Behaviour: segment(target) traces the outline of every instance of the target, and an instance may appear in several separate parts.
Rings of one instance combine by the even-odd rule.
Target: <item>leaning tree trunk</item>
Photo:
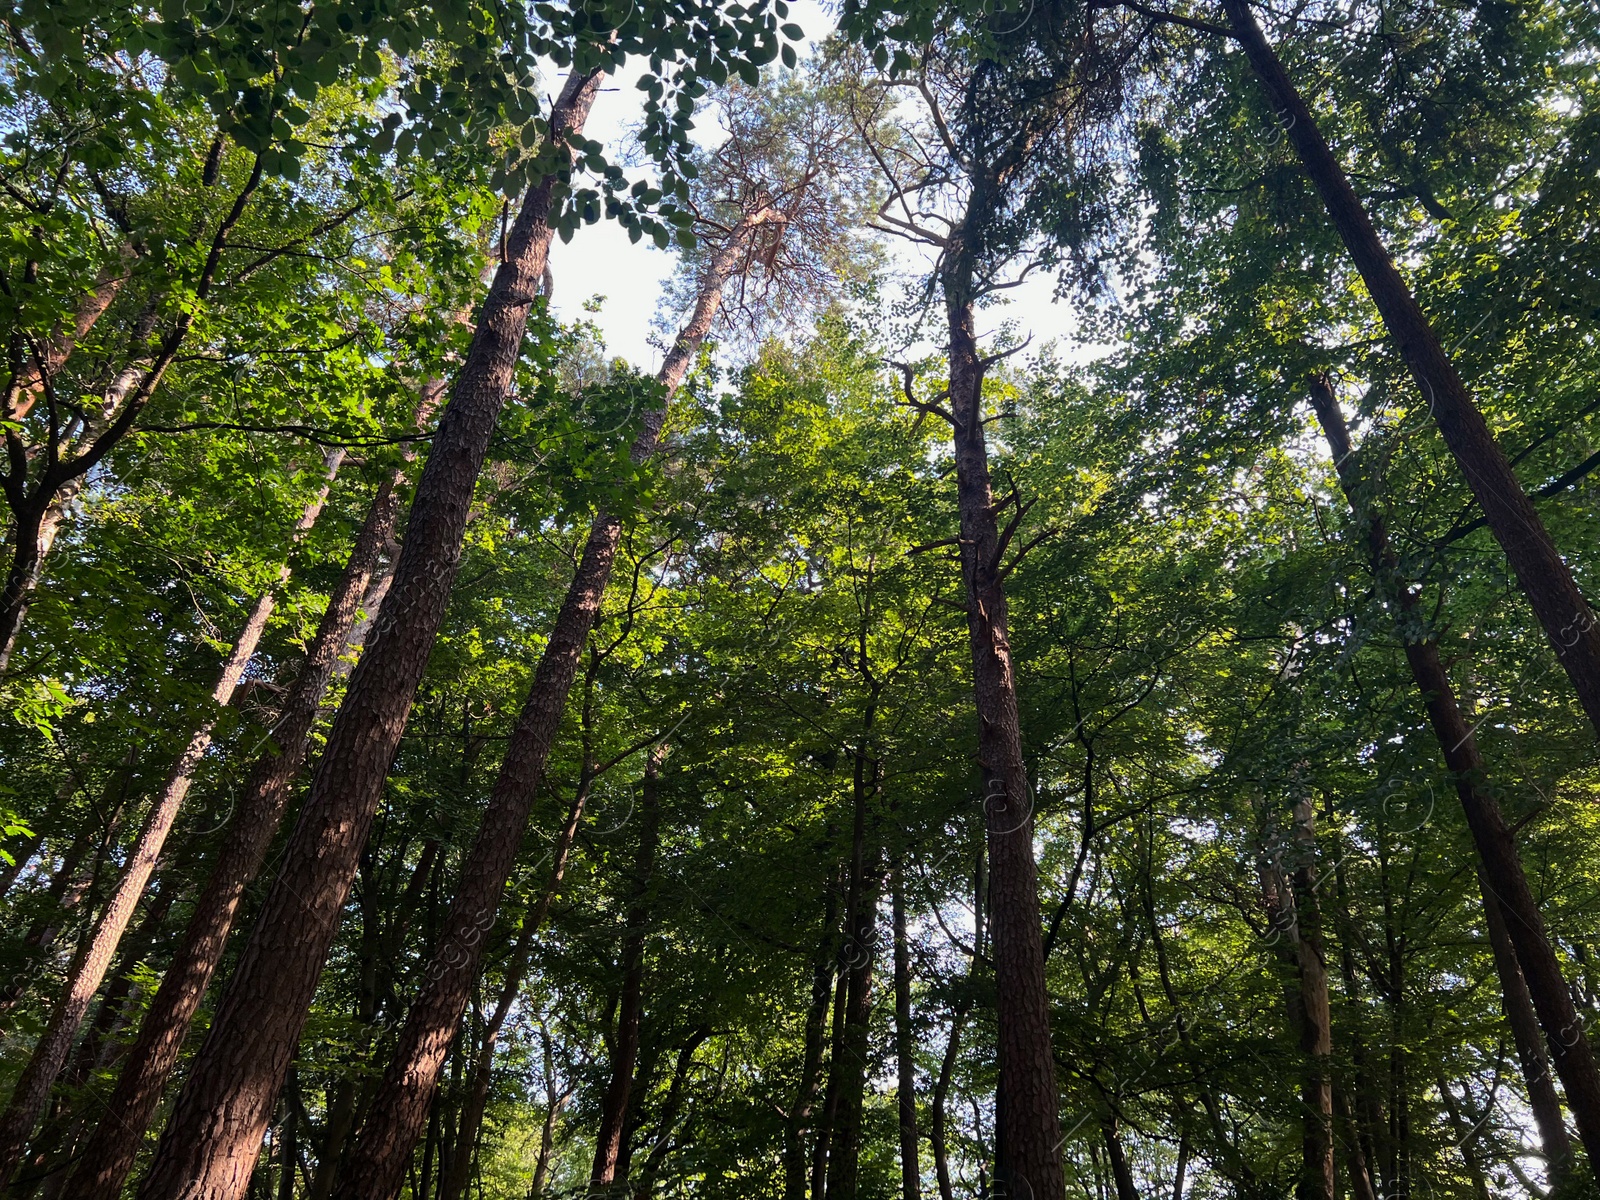
[[[1221,0],[1233,32],[1285,124],[1288,135],[1362,277],[1386,327],[1428,403],[1432,415],[1593,724],[1600,733],[1600,627],[1541,520],[1419,304],[1400,275],[1351,184],[1251,12],[1248,0]]]
[[[271,732],[274,745],[257,760],[245,784],[213,869],[134,1042],[101,1120],[79,1160],[71,1184],[78,1200],[115,1200],[134,1165],[145,1132],[156,1113],[164,1087],[178,1061],[184,1037],[220,961],[246,890],[254,881],[282,819],[294,781],[303,765],[312,730],[334,671],[346,651],[362,599],[397,521],[403,475],[398,471],[379,485],[342,575],[330,595],[314,639]]]
[[[953,419],[962,565],[979,729],[979,762],[984,778],[990,873],[990,918],[996,976],[999,1078],[996,1127],[1005,1130],[995,1180],[1009,1195],[1058,1200],[1064,1195],[1058,1092],[1051,1036],[1036,865],[1033,854],[1032,794],[1024,762],[1001,557],[1003,552],[988,469],[981,396],[986,363],[978,354],[969,266],[956,254],[943,279],[949,327],[949,399]]]
[[[552,866],[542,895],[526,916],[506,971],[494,1011],[485,1023],[482,1040],[462,1106],[458,1140],[469,1147],[476,1145],[488,1101],[498,1037],[518,997],[531,957],[534,941],[561,886],[572,847],[594,777],[586,763],[567,818],[557,838]],[[441,1200],[460,1200],[465,1195],[468,1182],[466,1169],[458,1157],[441,1191]]]
[[[1383,595],[1395,606],[1397,623],[1413,678],[1423,700],[1447,767],[1450,771],[1493,898],[1499,902],[1514,950],[1592,1169],[1600,1172],[1600,1072],[1526,877],[1513,835],[1486,784],[1486,768],[1473,731],[1458,706],[1435,641],[1425,635],[1425,620],[1417,594],[1397,578],[1396,561],[1382,518],[1364,509],[1361,475],[1336,396],[1326,378],[1313,379],[1310,396],[1324,430],[1341,483],[1358,521],[1364,526],[1371,569]]]
[[[211,697],[212,707],[167,776],[162,792],[152,806],[115,889],[88,940],[80,948],[68,973],[67,985],[14,1090],[10,1105],[0,1120],[0,1190],[9,1184],[84,1018],[110,964],[117,945],[155,869],[194,775],[212,741],[219,710],[229,704],[276,605],[276,587],[260,595],[219,673]],[[296,541],[316,523],[345,454],[341,448],[330,453],[325,463],[327,482],[306,507],[293,532]],[[287,561],[278,573],[277,588],[286,583],[291,569]]]
[[[1559,1182],[1569,1174],[1572,1166],[1572,1150],[1533,1003],[1496,892],[1480,863],[1477,873],[1491,951],[1501,983],[1504,1011],[1512,1033],[1551,1182]]]
[[[640,803],[640,831],[634,866],[633,893],[628,906],[620,959],[623,973],[612,1054],[611,1077],[603,1102],[590,1181],[590,1193],[606,1195],[616,1178],[628,1115],[642,1029],[645,938],[651,918],[649,900],[660,836],[659,769],[666,752],[665,742],[653,747],[646,764]]]
[[[467,1002],[481,959],[485,934],[493,925],[500,898],[516,859],[532,801],[561,718],[583,648],[603,597],[621,535],[621,519],[603,509],[594,519],[585,549],[540,661],[460,880],[421,993],[412,1005],[337,1194],[343,1200],[390,1200],[401,1188],[406,1163],[423,1128],[446,1048]],[[721,300],[722,287],[744,255],[748,233],[767,218],[766,212],[742,222],[706,270],[694,311],[657,375],[669,396],[675,392],[710,327]],[[636,463],[653,455],[666,413],[660,408],[648,415],[631,451]]]
[[[477,479],[518,361],[529,315],[545,268],[552,230],[548,219],[560,181],[552,174],[526,195],[437,431],[412,505],[395,578],[370,646],[354,672],[278,875],[177,1102],[140,1193],[147,1200],[234,1200],[244,1194],[277,1094],[282,1088],[376,810],[459,567],[463,537]],[[600,82],[597,70],[570,75],[549,117],[553,138],[581,130]]]

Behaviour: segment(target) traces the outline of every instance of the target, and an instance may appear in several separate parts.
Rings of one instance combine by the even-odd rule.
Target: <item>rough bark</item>
[[[393,532],[400,506],[399,472],[379,485],[341,577],[331,593],[313,642],[271,732],[274,745],[256,761],[244,786],[213,869],[132,1046],[101,1121],[84,1150],[72,1181],[79,1200],[115,1200],[133,1167],[144,1134],[155,1115],[164,1087],[179,1059],[184,1038],[224,952],[245,892],[255,879],[280,824],[331,678],[347,647],[360,605],[382,552]]]
[[[552,175],[526,195],[432,444],[407,523],[407,534],[371,645],[354,671],[279,872],[167,1125],[140,1193],[144,1200],[235,1200],[244,1193],[268,1119],[287,1072],[382,792],[457,573],[474,488],[510,386],[551,240],[550,209],[558,180]],[[581,129],[600,81],[597,71],[570,76],[550,116],[551,130]]]
[[[659,770],[666,753],[665,742],[653,747],[646,764],[639,805],[639,839],[633,869],[633,892],[628,905],[621,952],[622,979],[612,1051],[611,1076],[603,1101],[590,1182],[591,1193],[606,1194],[616,1177],[631,1098],[631,1090],[639,1051],[643,1012],[644,948],[651,916],[649,900],[660,836]]]
[[[466,1145],[475,1146],[480,1133],[493,1074],[493,1063],[499,1035],[521,990],[536,937],[560,888],[594,775],[586,765],[565,822],[558,836],[552,866],[543,893],[524,918],[523,926],[507,967],[495,1008],[487,1020],[467,1091],[462,1103],[459,1138]],[[455,1171],[446,1178],[441,1194],[443,1200],[461,1200],[468,1185],[467,1173],[458,1160]]]
[[[389,1200],[401,1187],[405,1164],[421,1131],[448,1041],[465,1008],[504,886],[514,865],[531,806],[587,640],[609,579],[621,533],[621,518],[602,510],[594,519],[583,554],[542,655],[456,891],[422,989],[410,1009],[391,1062],[363,1127],[346,1178],[336,1193],[345,1200],[368,1197]],[[710,328],[721,301],[722,287],[744,256],[747,235],[771,215],[767,210],[742,221],[708,266],[692,313],[657,375],[668,396],[675,392]],[[654,453],[666,412],[662,408],[648,414],[631,452],[638,463]]]
[[[1310,394],[1328,441],[1339,478],[1359,522],[1365,527],[1368,555],[1375,580],[1394,609],[1407,660],[1456,790],[1493,898],[1498,901],[1535,1010],[1593,1170],[1600,1170],[1600,1072],[1523,868],[1514,837],[1488,785],[1485,764],[1472,729],[1460,709],[1434,640],[1428,635],[1416,592],[1397,579],[1396,562],[1382,518],[1366,509],[1361,475],[1337,399],[1326,379],[1314,379]]]
[[[7,1111],[0,1118],[0,1189],[9,1184],[90,1005],[110,965],[117,946],[156,866],[199,764],[210,747],[219,710],[229,704],[275,608],[276,587],[260,595],[220,671],[211,695],[212,710],[190,737],[187,747],[172,767],[160,793],[151,808],[116,887],[86,943],[80,949],[68,974],[67,985],[17,1084]],[[302,514],[293,531],[296,540],[316,523],[345,452],[337,449],[328,455],[325,465],[327,481]],[[288,579],[290,568],[287,563],[279,570],[278,588]]]
[[[1363,279],[1391,337],[1417,383],[1435,421],[1596,730],[1600,734],[1600,628],[1566,564],[1418,302],[1399,273],[1343,169],[1323,137],[1311,113],[1254,18],[1247,0],[1222,0],[1231,28],[1282,120],[1286,131]]]
[[[892,909],[894,956],[895,1045],[897,1072],[897,1102],[900,1131],[900,1158],[903,1200],[919,1200],[921,1180],[918,1147],[915,1071],[915,1031],[912,1025],[910,948],[908,943],[903,871],[898,852],[891,873]]]
[[[1051,1037],[1036,866],[1033,854],[1032,794],[1024,761],[1001,559],[1003,552],[987,462],[981,395],[985,364],[977,349],[969,264],[962,277],[965,255],[947,255],[944,289],[948,317],[949,395],[953,424],[960,526],[960,548],[973,667],[974,694],[979,723],[979,762],[984,778],[990,873],[990,920],[997,989],[998,1067],[1003,1084],[997,1097],[997,1126],[1006,1131],[995,1182],[1011,1196],[1058,1200],[1066,1191],[1060,1149],[1059,1101]]]

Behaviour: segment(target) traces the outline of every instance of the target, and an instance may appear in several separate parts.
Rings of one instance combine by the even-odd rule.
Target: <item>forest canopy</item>
[[[0,571],[0,1193],[30,1200],[556,1200],[561,1197],[817,1200],[1484,1200],[1600,1197],[1600,621],[1600,11],[1580,1],[846,0],[828,9],[776,0],[161,0],[5,0],[0,28]],[[607,227],[674,264],[630,360],[582,295],[640,291]]]

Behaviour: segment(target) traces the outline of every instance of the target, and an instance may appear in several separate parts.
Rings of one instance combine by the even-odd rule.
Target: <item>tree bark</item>
[[[854,1200],[858,1192],[864,1094],[868,1061],[873,979],[878,940],[877,912],[882,876],[875,815],[869,810],[878,792],[877,762],[868,759],[865,739],[855,755],[853,839],[846,913],[846,936],[841,947],[840,971],[845,983],[843,1019],[838,1025],[830,1065],[830,1089],[836,1102],[830,1127],[825,1188],[826,1200]]]
[[[1514,948],[1501,906],[1480,862],[1477,873],[1484,909],[1485,924],[1501,985],[1505,1015],[1510,1026],[1551,1181],[1555,1183],[1565,1178],[1572,1168],[1572,1150],[1533,1003]]]
[[[177,1102],[140,1193],[143,1200],[235,1200],[245,1192],[259,1145],[302,1029],[383,789],[457,574],[474,488],[513,375],[549,248],[551,204],[559,181],[552,174],[526,195],[435,436],[408,518],[406,538],[373,640],[351,678],[279,873]],[[599,84],[599,70],[570,76],[549,117],[553,137],[581,129]]]
[[[532,952],[534,941],[559,890],[594,777],[591,768],[586,764],[566,820],[558,836],[552,865],[546,885],[539,899],[524,918],[523,927],[510,959],[494,1011],[485,1023],[484,1033],[462,1108],[459,1139],[467,1146],[477,1145],[493,1075],[493,1063],[499,1035],[520,992]],[[441,1200],[462,1200],[468,1181],[465,1169],[460,1169],[446,1179]]]
[[[1300,1178],[1296,1191],[1301,1200],[1336,1200],[1334,1171],[1331,1015],[1326,968],[1316,899],[1318,885],[1315,858],[1314,816],[1309,799],[1302,797],[1295,802],[1290,849],[1293,859],[1286,869],[1280,857],[1263,865],[1262,879],[1269,924],[1284,943],[1280,948],[1295,972],[1296,986],[1288,991],[1290,1023],[1297,1033],[1302,1057],[1302,1149]]]
[[[1222,0],[1229,24],[1283,122],[1287,133],[1361,275],[1392,339],[1415,379],[1444,438],[1596,730],[1600,734],[1600,627],[1540,518],[1419,304],[1403,280],[1342,168],[1251,12],[1248,0]]]
[[[1527,879],[1512,833],[1487,785],[1486,768],[1472,729],[1458,706],[1435,642],[1427,635],[1417,593],[1397,579],[1394,555],[1381,516],[1365,511],[1360,472],[1337,399],[1325,378],[1312,380],[1311,398],[1326,435],[1340,480],[1359,523],[1364,526],[1373,576],[1393,608],[1409,665],[1461,803],[1484,872],[1502,912],[1527,987],[1593,1170],[1600,1170],[1600,1073]]]
[[[649,1200],[653,1186],[672,1144],[672,1135],[683,1101],[684,1087],[698,1047],[710,1036],[710,1029],[701,1025],[680,1049],[667,1095],[664,1099],[656,1126],[655,1137],[642,1168],[637,1172],[632,1192],[634,1200]]]
[[[616,1178],[640,1044],[643,1004],[644,948],[651,916],[649,900],[660,836],[660,810],[657,792],[660,765],[666,754],[666,743],[658,743],[648,757],[641,791],[639,840],[634,865],[633,893],[628,906],[620,958],[623,974],[612,1054],[611,1077],[603,1102],[590,1183],[590,1194],[606,1195]]]
[[[1052,1045],[1033,839],[1032,794],[1024,762],[1001,557],[1003,553],[987,462],[981,394],[986,365],[977,351],[970,265],[965,255],[947,255],[944,285],[949,331],[950,410],[953,418],[962,564],[979,728],[979,764],[984,777],[990,872],[990,921],[996,974],[999,1078],[996,1124],[1006,1132],[996,1167],[996,1184],[1010,1196],[1060,1200],[1065,1191],[1060,1145],[1059,1101]]]
[[[1102,1122],[1101,1130],[1118,1200],[1140,1200],[1139,1193],[1123,1149],[1116,1120],[1112,1118]]]
[[[840,882],[836,872],[824,889],[822,934],[812,971],[812,991],[805,1024],[801,1069],[794,1103],[786,1120],[784,1156],[784,1200],[806,1200],[808,1185],[808,1159],[805,1142],[814,1108],[817,1086],[820,1079],[831,997],[834,988],[838,933]],[[833,832],[831,828],[826,841],[832,849]]]
[[[288,579],[291,568],[286,561],[275,586],[260,595],[220,671],[211,696],[212,708],[170,771],[163,788],[150,811],[118,883],[91,935],[74,960],[65,989],[17,1084],[7,1111],[0,1118],[0,1190],[9,1184],[90,1005],[110,965],[114,952],[156,866],[196,771],[211,744],[219,709],[227,707],[274,611],[277,591]],[[325,461],[326,481],[292,531],[296,541],[315,524],[346,452],[336,448]]]
[[[1463,1117],[1455,1097],[1446,1079],[1440,1073],[1436,1081],[1456,1138],[1456,1143],[1473,1186],[1475,1200],[1493,1200],[1473,1143],[1476,1131]]]
[[[891,873],[892,909],[894,952],[895,1043],[897,1068],[897,1101],[900,1129],[900,1158],[903,1200],[919,1200],[921,1182],[917,1126],[915,1071],[915,1031],[912,1025],[910,949],[907,934],[906,908],[901,854],[897,851]]]
[[[532,802],[565,707],[581,654],[603,598],[621,535],[621,518],[603,510],[594,519],[585,549],[543,654],[507,750],[419,996],[411,1006],[395,1052],[361,1132],[348,1173],[336,1194],[344,1200],[390,1200],[401,1187],[405,1164],[420,1133],[448,1040],[466,1005],[480,963],[485,935],[493,926],[500,897],[517,855]],[[771,215],[767,210],[740,223],[708,267],[693,312],[657,375],[669,397],[679,386],[720,305],[723,285],[743,258],[748,233]],[[654,453],[666,412],[659,409],[648,415],[631,453],[640,463]]]
[[[343,573],[330,596],[314,639],[272,731],[273,746],[257,760],[245,784],[213,869],[133,1044],[102,1119],[85,1149],[73,1178],[74,1194],[82,1200],[115,1200],[134,1165],[143,1136],[157,1110],[164,1087],[178,1061],[185,1035],[222,957],[245,893],[254,881],[282,819],[295,780],[305,760],[309,740],[332,675],[346,649],[359,606],[398,517],[402,476],[399,472],[379,485]]]

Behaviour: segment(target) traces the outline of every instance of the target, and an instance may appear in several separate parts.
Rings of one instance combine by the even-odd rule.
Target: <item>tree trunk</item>
[[[153,296],[136,322],[131,343],[136,357],[120,370],[102,396],[98,421],[79,420],[81,451],[64,454],[66,438],[58,437],[49,445],[45,468],[30,491],[27,467],[30,452],[14,430],[5,433],[10,462],[19,465],[11,472],[0,471],[0,491],[13,512],[13,555],[0,596],[0,677],[7,669],[34,588],[67,506],[83,486],[88,474],[130,431],[176,355],[215,283],[220,260],[263,175],[263,157],[258,153],[249,177],[215,230],[202,269],[192,282],[191,303],[183,305],[178,319],[149,347],[163,297]],[[121,284],[107,290],[104,278],[78,315],[84,333],[96,322]],[[10,393],[0,408],[0,418],[16,422],[33,404],[13,405]],[[71,346],[58,341],[57,349],[63,361]],[[41,388],[44,380],[35,366]]]
[[[493,925],[501,893],[516,859],[531,804],[561,718],[583,648],[604,595],[621,533],[621,519],[603,510],[594,518],[586,547],[544,651],[505,756],[419,996],[410,1009],[395,1052],[358,1140],[347,1177],[337,1194],[349,1199],[389,1200],[399,1191],[406,1161],[421,1131],[447,1041],[465,1006],[481,959],[484,937]],[[722,288],[742,259],[748,234],[768,215],[742,221],[708,267],[692,314],[657,375],[669,397],[681,382],[720,305]],[[631,451],[639,463],[653,454],[666,413],[664,409],[649,413]]]
[[[1535,1011],[1506,923],[1504,913],[1480,862],[1477,873],[1484,907],[1485,924],[1501,985],[1504,1009],[1512,1034],[1551,1181],[1555,1183],[1565,1178],[1572,1168],[1572,1150]]]
[[[830,1089],[836,1101],[830,1130],[825,1189],[826,1200],[854,1200],[858,1192],[864,1093],[868,1063],[872,985],[878,941],[877,912],[882,876],[877,814],[872,809],[879,792],[880,762],[869,757],[871,732],[876,713],[876,696],[867,707],[861,741],[854,756],[852,845],[846,909],[846,935],[841,947],[840,970],[845,983],[844,1010],[830,1063]]]
[[[398,471],[378,487],[345,569],[329,598],[310,649],[270,734],[275,744],[257,760],[245,784],[211,874],[134,1043],[102,1119],[77,1166],[72,1185],[79,1200],[115,1200],[134,1165],[143,1136],[157,1110],[164,1087],[178,1061],[184,1038],[223,954],[244,894],[254,881],[282,819],[294,783],[305,760],[309,740],[332,675],[345,652],[360,604],[397,521],[403,475]]]
[[[173,766],[129,856],[122,875],[88,942],[81,948],[69,973],[66,987],[16,1087],[9,1107],[0,1120],[0,1190],[9,1184],[90,1005],[110,965],[115,949],[160,859],[165,843],[198,767],[211,744],[218,710],[228,705],[274,611],[276,588],[261,594],[220,671],[211,696],[212,711],[191,735],[187,748]],[[328,455],[325,464],[327,481],[293,528],[296,541],[317,521],[346,452],[339,448]],[[287,581],[291,569],[287,562],[279,571],[278,588]]]
[[[634,865],[633,895],[628,906],[621,956],[623,975],[613,1047],[610,1082],[603,1101],[590,1182],[590,1193],[604,1195],[611,1189],[617,1170],[630,1103],[632,1085],[641,1036],[645,940],[651,916],[649,900],[660,836],[660,811],[657,790],[660,765],[666,754],[666,743],[658,743],[648,757],[641,791],[639,840]]]
[[[633,1189],[633,1200],[649,1200],[652,1188],[672,1144],[672,1135],[682,1105],[684,1086],[698,1048],[710,1034],[710,1030],[703,1026],[693,1033],[688,1041],[680,1048],[672,1079],[657,1122],[656,1135],[642,1167],[637,1173]]]
[[[1289,137],[1361,275],[1392,339],[1415,379],[1444,438],[1594,726],[1600,733],[1600,627],[1537,513],[1417,301],[1395,267],[1353,188],[1250,10],[1248,0],[1222,0],[1230,25],[1272,102],[1281,115]]]
[[[918,1142],[914,1053],[915,1047],[915,1031],[912,1025],[910,951],[907,934],[906,909],[901,854],[897,851],[891,873],[892,909],[894,952],[895,1043],[897,1069],[897,1101],[900,1129],[900,1158],[903,1200],[919,1200],[921,1179]]]
[[[1475,1200],[1492,1200],[1482,1168],[1473,1145],[1476,1129],[1463,1118],[1455,1097],[1446,1079],[1440,1073],[1436,1081],[1456,1138],[1456,1146],[1461,1154],[1473,1186]]]
[[[808,1159],[805,1142],[814,1108],[817,1085],[820,1078],[831,996],[834,988],[838,932],[840,883],[836,872],[824,890],[822,935],[813,968],[812,992],[805,1025],[801,1069],[794,1103],[786,1120],[784,1156],[784,1200],[806,1200],[808,1185]],[[830,829],[826,843],[831,851],[834,832]]]
[[[1370,562],[1380,589],[1396,608],[1397,627],[1405,643],[1406,657],[1456,789],[1484,871],[1503,910],[1503,916],[1535,1010],[1593,1170],[1600,1170],[1600,1073],[1528,883],[1512,833],[1487,785],[1485,765],[1472,729],[1458,707],[1435,642],[1422,634],[1425,627],[1416,593],[1395,579],[1395,561],[1381,517],[1362,510],[1359,469],[1336,397],[1326,379],[1317,378],[1311,386],[1312,401],[1323,426],[1341,482],[1359,522],[1365,526]]]
[[[37,501],[13,508],[11,560],[0,595],[0,677],[6,673],[17,642],[30,599],[42,573],[44,554],[41,543],[44,531],[44,521],[50,503]]]
[[[1356,936],[1350,906],[1343,849],[1334,858],[1335,906],[1344,1000],[1350,1027],[1347,1036],[1353,1075],[1354,1103],[1346,1103],[1342,1087],[1336,1086],[1334,1100],[1346,1133],[1348,1166],[1354,1200],[1377,1200],[1378,1190],[1375,1181],[1377,1131],[1383,1124],[1372,1090],[1372,1080],[1360,1024],[1364,1018],[1358,1004],[1361,991],[1353,949]],[[1333,805],[1330,797],[1327,808],[1329,823],[1333,825]]]
[[[514,372],[551,239],[550,209],[559,181],[552,174],[526,195],[432,445],[411,509],[393,588],[385,601],[373,642],[354,672],[278,875],[178,1100],[139,1195],[145,1200],[233,1200],[243,1193],[272,1107],[288,1070],[417,689],[447,605],[477,479]],[[596,72],[570,75],[549,119],[552,131],[581,130],[601,78]]]
[[[460,1141],[469,1146],[475,1146],[479,1137],[493,1075],[493,1063],[498,1037],[520,992],[536,937],[559,889],[594,776],[586,763],[565,823],[558,836],[553,862],[546,886],[539,899],[527,915],[507,968],[495,1009],[485,1024],[484,1035],[462,1107]],[[446,1179],[441,1200],[462,1200],[468,1183],[467,1173],[463,1168]]]
[[[1140,1200],[1139,1193],[1123,1149],[1116,1121],[1112,1118],[1102,1122],[1101,1130],[1118,1200]]]
[[[968,980],[968,988],[961,997],[952,1015],[950,1030],[938,1077],[930,1101],[930,1148],[933,1159],[940,1200],[954,1200],[953,1183],[949,1167],[947,1131],[948,1099],[962,1034],[971,1004],[971,993],[978,962],[974,959]]]
[[[1032,794],[1023,757],[1014,665],[1008,638],[1007,606],[1002,582],[1001,545],[984,439],[981,391],[985,367],[977,348],[970,278],[956,278],[961,266],[947,268],[944,283],[949,329],[949,385],[960,515],[960,546],[979,730],[979,762],[984,778],[990,869],[990,921],[996,974],[999,1088],[996,1124],[1006,1132],[995,1181],[1008,1195],[1060,1200],[1065,1190],[1060,1147],[1059,1101],[1052,1044],[1033,842]]]
[[[1302,1200],[1335,1200],[1332,1130],[1331,1032],[1326,970],[1315,917],[1316,875],[1314,864],[1315,845],[1310,803],[1303,798],[1294,803],[1294,833],[1288,851],[1293,861],[1286,865],[1281,843],[1265,856],[1260,868],[1264,905],[1279,953],[1294,974],[1294,985],[1285,990],[1290,1027],[1297,1036],[1302,1056],[1302,1150],[1300,1176],[1295,1195]],[[1309,913],[1301,905],[1312,905]]]

